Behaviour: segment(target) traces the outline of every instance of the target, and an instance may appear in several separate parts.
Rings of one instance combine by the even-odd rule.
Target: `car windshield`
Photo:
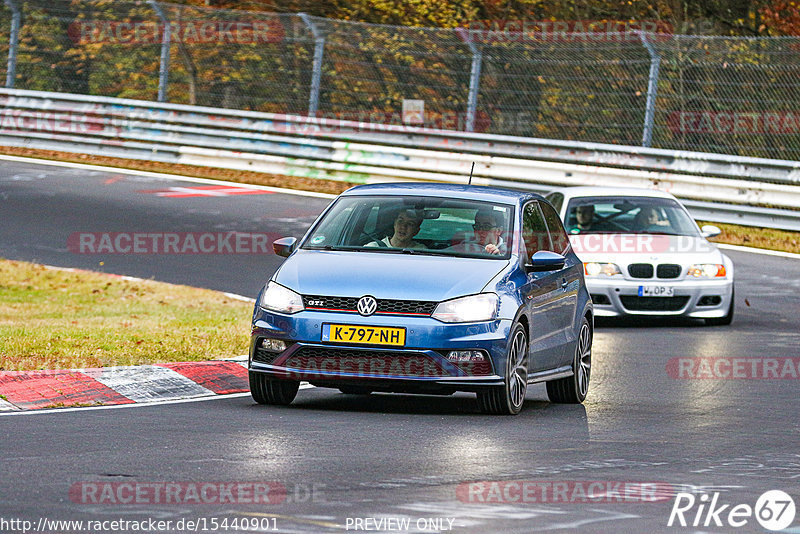
[[[461,257],[508,258],[510,254],[514,206],[489,202],[433,197],[393,196],[341,196],[313,229],[302,245],[302,249],[362,251],[383,253],[457,256]]]
[[[630,197],[582,197],[570,199],[565,218],[565,226],[568,233],[573,234],[600,233],[626,233],[700,236],[696,225],[679,203],[672,199],[664,198],[628,196]]]

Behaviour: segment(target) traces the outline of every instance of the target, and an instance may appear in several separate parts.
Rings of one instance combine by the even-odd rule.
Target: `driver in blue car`
[[[388,236],[379,241],[373,241],[364,246],[371,247],[384,247],[410,249],[426,248],[424,244],[416,241],[413,239],[420,230],[423,219],[422,213],[414,210],[406,209],[399,212],[395,218],[393,226],[394,234],[390,237]]]
[[[503,228],[503,215],[499,212],[483,208],[478,210],[475,216],[475,221],[473,225],[473,236],[467,239],[463,244],[464,248],[470,252],[483,252],[494,255],[504,254],[506,251],[506,246],[502,236]]]

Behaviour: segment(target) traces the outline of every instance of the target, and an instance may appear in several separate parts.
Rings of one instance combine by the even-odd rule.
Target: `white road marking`
[[[232,299],[250,303],[254,304],[256,302],[255,299],[248,297],[232,293],[227,292],[223,292],[224,295]]]
[[[213,186],[213,189],[183,186],[173,186],[163,190],[157,190],[139,191],[139,193],[152,194],[159,197],[174,198],[209,197],[222,197],[233,196],[241,194],[262,194],[267,193],[266,191],[251,189],[253,188],[239,186],[235,187],[223,186]]]
[[[84,407],[47,409],[11,412],[0,414],[0,417],[7,416],[18,416],[59,413],[65,413],[77,411],[86,411],[137,408],[148,407],[161,405],[199,402],[220,399],[250,396],[250,392],[224,395],[217,395],[187,399],[177,399],[161,401],[154,401],[142,403]]]
[[[720,243],[717,243],[717,246],[722,249],[732,250],[757,254],[789,258],[792,259],[800,259],[800,254],[794,253],[749,247],[744,246]]]
[[[0,399],[0,412],[11,411],[15,411],[19,410],[19,408],[1,398]]]
[[[249,397],[250,392],[238,393],[186,399],[176,399],[160,401],[153,401],[141,403],[85,407],[47,409],[40,410],[14,411],[4,412],[0,413],[0,417],[9,416],[20,416],[44,414],[63,413],[78,411],[85,411],[142,408],[163,405],[189,403],[228,399],[234,398]],[[310,389],[316,387],[310,384],[301,384],[299,389]]]
[[[145,171],[104,166],[47,160],[0,154],[0,160],[13,161],[24,163],[81,169],[121,174],[153,177],[163,179],[215,185],[223,185],[262,190],[291,195],[333,199],[338,195],[282,188],[211,179]]]

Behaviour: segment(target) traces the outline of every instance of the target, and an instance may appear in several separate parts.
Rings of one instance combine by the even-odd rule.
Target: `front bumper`
[[[391,316],[387,315],[363,317],[358,314],[316,311],[304,311],[291,315],[279,314],[256,308],[251,335],[249,370],[282,379],[309,381],[313,384],[332,387],[360,385],[375,390],[415,392],[436,391],[471,391],[503,384],[503,378],[496,370],[505,368],[506,345],[512,322],[508,320],[462,324],[447,324],[428,317]],[[404,346],[396,347],[322,342],[322,330],[325,323],[385,327],[405,327],[406,341]],[[473,367],[466,363],[456,364],[445,358],[450,350],[478,350],[485,354],[489,364]],[[284,340],[288,348],[280,353],[266,351],[259,346],[263,337]]]
[[[630,315],[679,316],[693,318],[718,318],[727,315],[731,301],[734,281],[730,278],[720,280],[654,279],[643,280],[599,279],[586,277],[587,288],[592,297],[595,316],[602,317],[610,317]],[[644,285],[674,287],[674,300],[665,300],[659,301],[655,299],[667,299],[671,297],[638,297],[639,287]]]

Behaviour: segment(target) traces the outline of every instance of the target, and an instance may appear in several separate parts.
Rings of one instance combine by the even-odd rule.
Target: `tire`
[[[270,405],[289,405],[296,397],[299,387],[299,381],[274,379],[261,373],[249,371],[249,383],[252,398],[259,404]]]
[[[370,389],[360,386],[343,386],[338,388],[341,393],[349,395],[368,395],[372,393]]]
[[[734,316],[734,303],[735,291],[732,287],[731,299],[730,303],[729,308],[725,316],[718,318],[709,318],[705,319],[705,324],[708,326],[723,326],[731,324]]]
[[[552,403],[580,404],[585,400],[588,390],[591,371],[591,353],[592,333],[588,319],[584,317],[582,323],[572,364],[573,376],[546,382],[546,386],[548,397]]]
[[[522,410],[527,389],[528,344],[524,327],[520,324],[516,324],[512,331],[509,344],[508,354],[506,359],[505,382],[503,386],[495,387],[477,392],[477,398],[480,411],[487,414],[504,415],[516,415]]]

